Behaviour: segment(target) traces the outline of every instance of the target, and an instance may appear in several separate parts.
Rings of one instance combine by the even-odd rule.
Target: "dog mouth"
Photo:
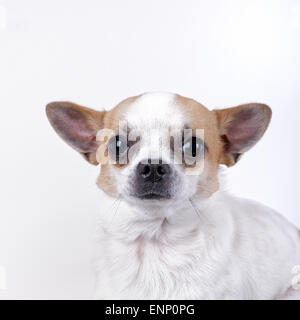
[[[166,200],[171,198],[171,196],[169,193],[165,192],[150,191],[148,192],[138,193],[134,194],[134,197],[139,199],[146,200]]]

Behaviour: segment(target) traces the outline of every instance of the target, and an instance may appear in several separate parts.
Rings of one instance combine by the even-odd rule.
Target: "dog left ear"
[[[98,130],[102,129],[103,125],[103,119],[106,111],[98,111],[69,102],[52,102],[46,106],[46,110],[47,116],[52,126],[59,136],[73,148],[79,152],[86,160],[92,164],[97,165],[96,153],[97,147],[96,137]]]
[[[262,137],[268,126],[271,118],[272,113],[271,108],[264,104],[252,103],[230,108],[217,110],[213,110],[217,118],[220,135],[223,142],[223,151],[220,160],[220,164],[224,164],[228,166],[234,165],[239,159],[241,155],[255,145],[261,137]]]

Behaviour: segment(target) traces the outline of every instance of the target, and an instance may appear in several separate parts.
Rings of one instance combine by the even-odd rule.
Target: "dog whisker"
[[[198,217],[200,221],[201,220],[198,210],[194,203],[194,202],[190,197],[188,200],[191,205],[191,206],[193,209],[193,210]]]
[[[113,222],[113,221],[115,218],[119,209],[122,199],[122,198],[120,194],[115,201],[114,204],[116,204],[116,208],[112,217],[112,218],[110,222],[110,226]]]
[[[204,213],[200,212],[196,204],[192,198],[189,198],[188,200],[191,205],[191,208],[192,206],[194,212],[197,216],[203,225],[204,224],[210,224],[210,223],[207,216]]]

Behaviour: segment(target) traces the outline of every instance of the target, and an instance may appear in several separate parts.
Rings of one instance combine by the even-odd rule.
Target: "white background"
[[[124,98],[147,91],[160,90],[175,92],[197,99],[209,108],[233,106],[241,103],[255,101],[269,104],[273,110],[272,123],[263,140],[234,167],[228,170],[228,189],[236,194],[258,200],[278,210],[287,218],[300,227],[299,190],[300,69],[300,1],[234,1],[144,0],[70,1],[60,0],[42,1],[0,0],[0,130],[1,138],[0,195],[0,264],[6,268],[7,286],[6,291],[0,290],[0,298],[91,298],[94,280],[91,263],[97,252],[94,237],[98,213],[108,208],[101,201],[101,193],[94,184],[99,168],[90,165],[58,138],[47,121],[43,107],[49,102],[56,100],[70,100],[91,107],[104,106],[109,108]]]

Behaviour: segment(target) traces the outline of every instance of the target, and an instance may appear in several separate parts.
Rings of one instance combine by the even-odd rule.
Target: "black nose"
[[[147,164],[139,163],[137,169],[138,172],[141,177],[146,181],[152,181],[154,182],[162,180],[166,178],[170,175],[170,166],[167,164],[153,164],[149,163]]]

